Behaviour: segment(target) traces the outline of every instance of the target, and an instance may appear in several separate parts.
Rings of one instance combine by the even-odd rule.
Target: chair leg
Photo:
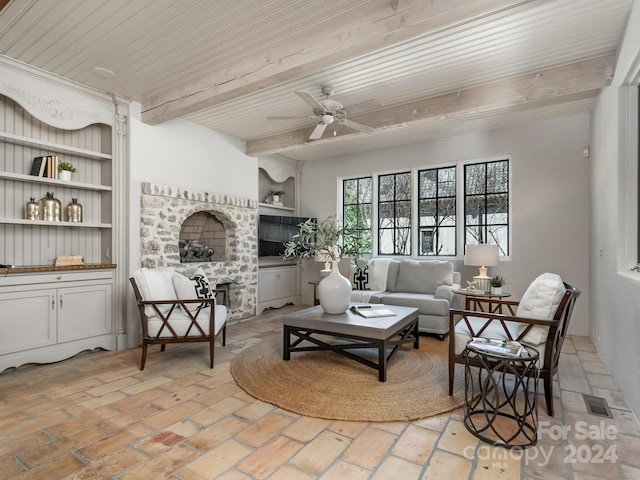
[[[225,323],[222,330],[222,346],[226,346],[226,323]]]
[[[164,352],[166,347],[166,344],[161,344],[161,352]]]
[[[145,362],[146,362],[147,350],[147,343],[143,341],[142,348],[142,352],[141,361],[140,370],[144,370]]]
[[[449,395],[451,396],[453,393],[453,384],[455,368],[455,362],[450,359],[449,360]]]
[[[545,399],[547,412],[549,416],[554,416],[553,397],[553,389],[552,391],[553,380],[551,376],[543,378],[543,382],[545,393]]]
[[[210,348],[210,368],[213,369],[214,365],[214,349],[215,339],[215,335],[211,335],[210,338],[209,344]]]

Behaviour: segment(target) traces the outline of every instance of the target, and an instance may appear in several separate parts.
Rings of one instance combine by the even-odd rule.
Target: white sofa
[[[356,271],[352,277],[355,286],[351,296],[351,301],[415,307],[419,309],[419,331],[434,334],[442,340],[449,330],[449,309],[456,304],[455,292],[460,289],[461,276],[459,272],[454,272],[453,265],[450,261],[402,259],[374,258],[368,261],[363,277],[359,279]]]

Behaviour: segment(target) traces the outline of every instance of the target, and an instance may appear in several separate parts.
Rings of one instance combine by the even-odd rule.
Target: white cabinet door
[[[90,286],[63,288],[58,289],[58,339],[59,343],[112,333],[111,300],[112,296],[111,292],[112,288],[111,284],[99,284]]]
[[[259,302],[264,302],[278,298],[278,268],[259,269]]]
[[[38,289],[27,291],[20,291],[13,293],[0,293],[0,355],[32,349],[56,344],[56,289]]]
[[[278,280],[277,284],[278,288],[278,298],[298,295],[299,288],[298,273],[298,266],[287,266],[276,269],[278,270]]]

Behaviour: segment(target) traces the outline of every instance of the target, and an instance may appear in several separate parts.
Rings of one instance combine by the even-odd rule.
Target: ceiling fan
[[[352,115],[381,107],[379,102],[372,100],[346,108],[339,102],[330,98],[334,91],[332,87],[322,85],[321,90],[325,98],[320,101],[310,93],[305,91],[295,91],[298,96],[312,107],[314,115],[302,116],[289,116],[267,117],[268,120],[294,119],[304,118],[320,120],[309,136],[309,140],[316,140],[321,138],[326,128],[335,121],[340,124],[358,131],[369,134],[374,133],[376,129],[370,126],[347,119],[348,114]]]

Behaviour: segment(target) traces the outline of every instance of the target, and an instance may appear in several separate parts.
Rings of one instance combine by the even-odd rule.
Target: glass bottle
[[[67,218],[69,222],[83,222],[82,215],[82,205],[77,202],[77,198],[72,198],[72,202],[68,204],[67,209]]]
[[[34,197],[30,197],[30,201],[26,204],[25,209],[25,218],[29,220],[39,220],[40,218],[39,204],[36,202]]]
[[[61,221],[61,202],[55,198],[53,192],[47,192],[46,196],[41,199],[39,203],[41,219],[47,221]]]

